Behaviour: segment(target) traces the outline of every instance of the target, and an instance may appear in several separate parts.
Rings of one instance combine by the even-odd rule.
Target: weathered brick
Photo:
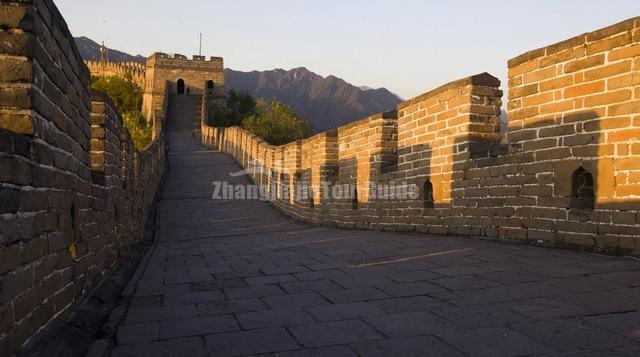
[[[554,94],[551,92],[546,92],[544,93],[543,93],[526,97],[522,100],[522,104],[524,107],[528,107],[538,105],[543,103],[552,102],[554,99]]]
[[[566,88],[563,92],[564,98],[572,98],[596,93],[604,91],[605,87],[605,81],[599,81],[597,82],[577,85],[570,87]]]
[[[626,87],[629,87],[640,84],[640,75],[636,73],[632,72],[633,73],[628,73],[623,75],[611,78],[607,80],[607,90],[613,90]],[[636,97],[637,99],[637,94]]]
[[[537,94],[539,91],[539,85],[537,84],[531,84],[529,85],[522,86],[520,87],[512,88],[509,93],[509,99],[513,99],[522,97],[534,94]]]
[[[567,158],[571,156],[571,152],[569,148],[555,148],[553,149],[541,150],[535,153],[536,155],[536,159],[541,161]]]
[[[27,10],[27,7],[22,7],[16,6],[4,5],[0,7],[0,25],[4,28],[24,27],[26,21],[33,21],[32,18]]]
[[[17,295],[27,290],[34,285],[34,280],[32,267],[27,266],[11,272],[4,275],[2,282],[2,293],[3,303],[5,303]]]
[[[15,57],[4,57],[0,62],[0,82],[19,82],[30,83],[33,75],[32,71],[33,67],[31,62],[27,61],[25,58]]]
[[[0,157],[0,166],[4,169],[0,171],[0,181],[5,182],[12,183],[18,185],[28,185],[31,181],[31,174],[30,165],[22,161],[16,160],[9,158]]]
[[[542,140],[530,141],[524,143],[523,146],[524,151],[534,151],[542,149],[546,149],[556,147],[558,144],[558,139],[552,138]]]
[[[549,66],[551,67],[544,68],[534,71],[523,74],[523,80],[525,84],[536,82],[540,82],[540,81],[554,77],[557,74],[555,66]]]
[[[599,53],[605,51],[609,51],[615,48],[630,44],[632,40],[631,32],[626,32],[619,35],[603,40],[598,41],[587,45],[586,50],[588,55]]]
[[[27,114],[4,113],[0,113],[0,127],[19,134],[34,135],[35,133],[34,123],[31,115]]]
[[[578,222],[564,221],[562,222],[557,222],[556,225],[557,230],[561,232],[584,233],[589,233],[593,234],[597,233],[597,225],[592,223],[584,222]]]
[[[526,186],[522,187],[520,191],[522,195],[527,196],[545,196],[549,197],[552,196],[553,192],[553,188],[552,186],[542,185],[533,185],[531,186]]]
[[[590,146],[584,146],[572,147],[571,151],[574,157],[597,157],[600,155],[613,154],[613,146],[602,146],[592,145]]]
[[[574,75],[561,76],[563,77],[553,78],[539,83],[539,88],[541,92],[545,92],[551,90],[558,89],[570,86],[570,85],[574,84]]]
[[[562,144],[565,146],[573,146],[595,144],[600,143],[603,139],[600,134],[596,133],[590,133],[588,134],[580,134],[562,137]],[[597,132],[597,122],[594,126]]]
[[[1,334],[8,330],[13,324],[15,320],[14,315],[14,310],[12,304],[0,304],[0,334]],[[2,350],[0,348],[0,353]]]
[[[608,55],[608,61],[611,62],[636,56],[640,56],[640,44],[635,44],[628,47],[612,50]]]
[[[565,101],[550,103],[551,104],[542,105],[539,110],[539,114],[548,114],[560,112],[573,110],[575,107],[575,100],[565,100]]]
[[[586,107],[592,107],[596,106],[607,105],[623,102],[631,99],[632,92],[629,90],[620,90],[613,92],[606,92],[602,94],[586,97],[584,105]]]
[[[571,45],[575,45],[570,48],[566,48],[553,53],[549,52],[551,49],[551,47],[548,48],[547,56],[540,58],[540,67],[544,67],[554,65],[574,59],[582,57],[586,54],[583,46],[577,47],[578,43],[583,44],[584,42],[584,38],[581,39],[575,38],[576,42]]]
[[[0,214],[9,213],[17,213],[20,206],[21,197],[22,195],[21,191],[16,190],[10,188],[0,187]]]
[[[529,107],[531,108],[526,108],[521,110],[513,111],[509,113],[509,119],[515,121],[524,119],[532,117],[540,113],[539,109],[536,107]]]
[[[616,158],[615,161],[615,166],[617,170],[640,170],[640,161],[638,158],[634,157],[627,157],[625,158]]]
[[[623,115],[640,113],[640,100],[636,101],[620,104],[608,106],[608,115],[613,116]]]
[[[570,135],[576,133],[576,129],[575,125],[562,125],[560,126],[556,126],[545,128],[540,129],[539,134],[540,138],[560,136]]]
[[[605,134],[607,135],[607,140],[610,142],[616,142],[631,141],[640,137],[640,129],[629,129],[627,130],[623,130],[609,133]]]
[[[536,69],[538,66],[539,62],[537,61],[529,61],[524,63],[523,63],[516,66],[509,65],[508,75],[511,77],[518,76]]]
[[[600,54],[594,56],[578,59],[574,61],[569,62],[564,65],[564,73],[567,74],[586,69],[586,68],[593,67],[604,64],[605,58],[605,54]]]
[[[32,312],[41,301],[41,288],[38,284],[32,288],[24,292],[17,297],[13,302],[15,315],[15,319],[19,321],[20,320]]]
[[[47,250],[47,243],[45,239],[35,239],[30,241],[23,244],[22,251],[22,264],[27,264],[39,259],[44,256],[44,255]]]
[[[605,130],[617,129],[621,129],[626,128],[631,126],[631,122],[630,118],[626,117],[619,117],[615,118],[608,118],[600,120],[594,121],[589,122],[584,124],[583,129],[586,131],[590,131],[599,132]]]
[[[21,258],[21,248],[18,244],[6,247],[0,248],[0,276],[10,271],[16,270],[20,266]]]
[[[33,37],[30,33],[22,32],[12,32],[1,30],[0,33],[0,53],[2,54],[19,56],[27,54],[32,53],[33,49]]]
[[[612,216],[613,223],[618,224],[623,224],[632,225],[636,224],[637,213],[635,212],[614,212],[613,211]]]
[[[636,19],[632,18],[604,28],[596,31],[591,32],[587,34],[587,41],[596,41],[624,32],[629,31],[634,28],[634,23]]]
[[[628,72],[631,70],[631,60],[627,60],[609,65],[586,71],[584,74],[585,81],[592,81],[605,78],[610,77]]]

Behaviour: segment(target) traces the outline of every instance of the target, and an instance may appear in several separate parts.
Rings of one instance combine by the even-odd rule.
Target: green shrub
[[[261,137],[273,145],[281,145],[293,141],[307,137],[311,129],[310,124],[298,117],[292,108],[283,103],[272,100],[259,99],[256,103],[256,113],[246,118],[242,123],[242,127],[252,133]]]
[[[210,115],[209,124],[216,127],[222,127],[241,126],[244,119],[251,115],[255,114],[256,108],[256,102],[247,92],[238,92],[234,90],[229,90],[226,107],[219,107],[214,109]]]
[[[143,116],[141,111],[142,105],[142,89],[133,80],[131,75],[129,73],[123,78],[115,76],[105,77],[93,77],[91,87],[108,95],[113,101],[117,110],[123,118],[124,124],[130,132],[133,141],[137,149],[140,150],[150,143],[152,136],[151,126],[146,121]]]
[[[140,111],[130,111],[132,112],[127,112],[122,115],[125,127],[128,129],[132,140],[135,146],[138,150],[141,150],[147,146],[151,142],[152,136],[152,127],[147,122]]]

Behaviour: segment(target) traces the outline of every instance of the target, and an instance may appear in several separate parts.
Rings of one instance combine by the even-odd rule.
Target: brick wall
[[[509,112],[508,143],[501,142],[499,117],[502,104],[500,81],[486,73],[452,82],[401,104],[394,111],[378,115],[280,147],[271,147],[255,136],[239,128],[210,128],[203,124],[204,142],[231,154],[244,168],[256,159],[268,168],[267,174],[290,187],[308,187],[312,194],[310,198],[296,196],[282,197],[282,188],[270,187],[278,193],[275,205],[290,216],[309,222],[344,227],[486,237],[549,246],[573,247],[622,252],[640,249],[640,19],[631,20],[521,55],[509,61]],[[325,196],[323,182],[335,185],[351,184],[352,195],[348,197]],[[413,188],[415,194],[411,198],[395,199],[380,187]],[[252,169],[252,178],[256,184],[265,183],[263,170],[256,174]]]
[[[80,56],[64,21],[52,1],[34,0],[30,1],[3,1],[0,5],[0,135],[0,356],[10,356],[20,347],[53,323],[66,317],[74,306],[114,265],[141,237],[148,211],[165,168],[164,143],[161,133],[143,152],[136,152],[120,117],[108,97],[89,91],[89,71]]]
[[[145,84],[145,79],[146,65],[138,62],[106,62],[100,61],[88,60],[84,61],[87,67],[93,76],[106,77],[112,76],[123,77],[130,74],[133,80],[140,88],[144,88]]]
[[[636,18],[600,30],[575,37],[554,45],[528,52],[509,61],[510,113],[509,127],[511,143],[519,148],[523,169],[527,170],[530,182],[525,193],[531,202],[531,211],[524,214],[537,239],[560,240],[574,244],[592,244],[628,248],[638,248],[638,220],[637,213],[640,208],[640,115],[640,20]],[[595,209],[590,211],[568,209],[572,205],[571,175],[581,167],[588,171],[594,178]]]

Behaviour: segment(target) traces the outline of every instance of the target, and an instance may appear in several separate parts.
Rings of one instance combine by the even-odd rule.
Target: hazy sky
[[[74,36],[87,36],[98,42],[105,40],[108,47],[146,56],[156,51],[189,55],[198,53],[198,33],[204,33],[203,54],[224,57],[226,67],[242,71],[280,68],[289,69],[303,66],[323,76],[333,74],[354,84],[388,88],[407,99],[450,81],[485,71],[499,77],[506,86],[506,61],[520,53],[640,15],[640,0],[579,1],[575,0],[499,1],[439,1],[318,0],[314,1],[296,0],[180,0],[54,0],[67,21]]]

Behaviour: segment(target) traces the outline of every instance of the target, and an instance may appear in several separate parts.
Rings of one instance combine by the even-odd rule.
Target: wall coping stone
[[[640,28],[640,17],[634,17],[616,24],[602,28],[598,30],[582,34],[556,43],[551,45],[528,51],[520,55],[510,59],[508,62],[508,68],[512,68],[527,62],[544,56],[553,54],[569,48],[572,48],[605,38],[621,32],[629,31],[635,28]]]
[[[501,83],[499,79],[486,72],[478,74],[450,82],[418,96],[398,104],[397,107],[397,112],[409,106],[416,104],[425,100],[428,98],[435,96],[451,89],[457,88],[469,85],[493,87],[499,87]]]

